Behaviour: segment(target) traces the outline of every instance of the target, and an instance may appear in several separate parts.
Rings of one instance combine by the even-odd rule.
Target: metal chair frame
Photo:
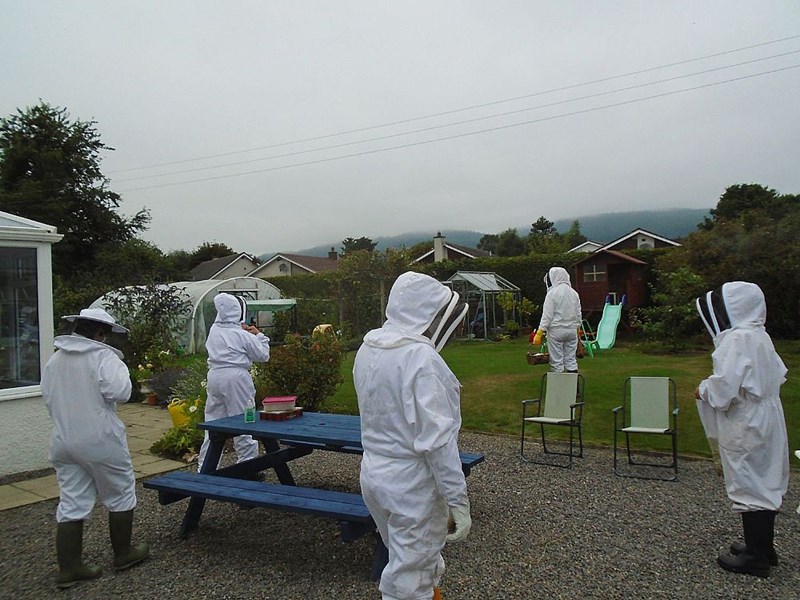
[[[623,404],[613,409],[614,419],[613,468],[615,475],[623,477],[668,481],[676,481],[678,473],[677,440],[677,417],[679,413],[675,381],[668,377],[628,377],[623,386]],[[670,464],[653,461],[634,461],[631,451],[631,435],[667,435],[671,437],[672,453]],[[628,465],[651,467],[658,469],[669,469],[674,472],[671,477],[664,477],[640,475],[620,470],[618,466],[618,436],[621,432],[625,434]],[[667,388],[666,397],[650,398],[646,400],[634,397],[632,389],[638,380],[666,380]],[[660,401],[666,405],[667,410],[657,414],[640,410],[634,412],[634,405],[649,401]],[[642,390],[653,395],[655,390]],[[647,386],[648,381],[642,381],[642,386]],[[654,386],[658,382],[653,381]]]
[[[538,399],[522,400],[522,428],[520,446],[520,458],[525,462],[565,468],[572,468],[573,458],[583,458],[582,431],[582,413],[584,405],[585,380],[582,375],[575,373],[559,373],[549,372],[542,375]],[[539,423],[543,453],[568,457],[566,464],[540,460],[526,456],[524,451],[526,423]],[[569,449],[566,453],[547,448],[545,426],[569,426]],[[562,388],[569,385],[571,398],[559,397],[553,394],[563,393]],[[577,429],[578,448],[575,452],[574,433]],[[531,408],[536,405],[536,414],[529,414],[529,407]],[[560,385],[553,384],[548,386],[548,381],[556,382],[558,377]],[[575,380],[570,386],[569,380]]]

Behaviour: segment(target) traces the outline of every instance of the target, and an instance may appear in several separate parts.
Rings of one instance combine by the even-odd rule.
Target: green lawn
[[[621,404],[624,378],[632,375],[672,377],[676,382],[680,412],[678,420],[678,445],[680,454],[710,456],[709,448],[698,417],[693,394],[699,382],[709,375],[711,369],[710,344],[706,350],[675,354],[654,354],[643,351],[643,346],[632,343],[619,342],[615,348],[580,360],[579,367],[586,380],[586,405],[583,420],[584,441],[591,444],[611,445],[613,434],[612,408]],[[531,366],[526,363],[527,338],[497,343],[480,341],[460,341],[449,344],[442,354],[463,385],[462,396],[463,429],[519,435],[521,424],[521,400],[538,397],[540,379],[547,369],[546,365]],[[781,389],[789,435],[790,450],[800,449],[800,382],[791,376],[800,368],[800,341],[776,342],[777,349],[789,369],[788,380]],[[335,395],[326,402],[325,408],[334,412],[357,414],[357,403],[352,381],[352,368],[355,352],[349,352],[343,366],[344,382]],[[667,436],[646,436],[641,445],[656,449],[669,448]]]

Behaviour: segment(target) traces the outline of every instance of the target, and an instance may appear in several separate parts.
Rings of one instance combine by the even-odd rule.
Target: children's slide
[[[599,349],[603,350],[612,348],[615,344],[617,328],[620,321],[623,304],[613,304],[607,303],[604,307],[603,313],[600,321],[598,325],[595,338]]]

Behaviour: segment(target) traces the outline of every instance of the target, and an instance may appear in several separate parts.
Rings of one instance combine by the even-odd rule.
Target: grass
[[[586,404],[583,419],[584,439],[586,443],[611,446],[613,437],[613,408],[621,404],[624,379],[629,376],[670,376],[676,381],[680,413],[678,419],[678,448],[682,455],[710,456],[710,450],[697,413],[694,392],[699,382],[711,373],[711,346],[678,354],[665,352],[654,353],[651,346],[631,342],[619,341],[613,349],[579,360],[579,368],[586,381]],[[481,341],[458,341],[448,344],[442,355],[463,385],[461,401],[463,429],[483,432],[519,435],[521,426],[521,400],[538,397],[540,379],[547,369],[546,365],[529,366],[524,357],[529,348],[526,338],[496,343]],[[800,383],[791,377],[800,367],[800,341],[776,342],[776,348],[789,369],[787,380],[781,390],[791,450],[800,448]],[[334,412],[357,414],[357,402],[352,380],[352,369],[355,352],[349,352],[342,368],[344,382],[334,396],[326,401],[325,409]],[[642,436],[636,446],[661,451],[670,447],[666,436]]]

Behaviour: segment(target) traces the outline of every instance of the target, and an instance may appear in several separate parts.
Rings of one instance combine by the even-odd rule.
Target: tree
[[[341,250],[343,255],[360,250],[365,250],[369,252],[373,251],[377,245],[377,242],[372,241],[369,237],[361,237],[357,239],[349,237],[342,240]]]
[[[544,216],[540,216],[531,226],[530,235],[537,236],[551,236],[557,232],[555,228],[554,223],[548,220]]]
[[[779,196],[776,190],[767,188],[761,185],[753,183],[749,184],[736,184],[728,187],[720,197],[715,209],[710,210],[711,218],[707,217],[700,226],[702,229],[709,230],[719,223],[737,220],[750,211],[768,209],[779,203]]]
[[[502,257],[517,256],[524,255],[526,251],[525,241],[520,237],[516,229],[510,228],[498,234],[496,249],[496,254]]]
[[[66,279],[81,271],[90,272],[95,269],[95,258],[102,247],[124,243],[146,228],[150,220],[149,212],[144,208],[128,219],[117,214],[121,197],[108,188],[108,180],[100,171],[100,152],[114,149],[102,144],[94,121],[71,120],[67,110],[42,103],[0,120],[0,208],[11,213],[55,226],[65,238],[53,248],[54,272]]]
[[[587,241],[587,237],[581,233],[580,220],[574,220],[571,225],[570,229],[562,236],[567,250],[575,247]]]
[[[188,263],[188,270],[192,269],[198,265],[209,260],[226,257],[237,253],[224,243],[214,242],[205,242],[189,254]]]
[[[486,234],[481,237],[477,245],[477,248],[491,253],[492,254],[496,254],[498,241],[499,237],[497,234]]]

